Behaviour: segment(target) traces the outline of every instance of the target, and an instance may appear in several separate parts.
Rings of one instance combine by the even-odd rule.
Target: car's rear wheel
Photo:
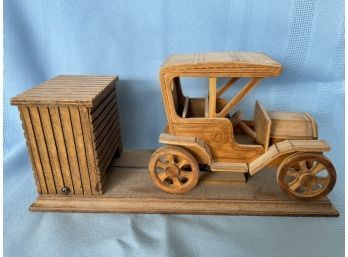
[[[322,155],[309,153],[299,153],[290,156],[281,163],[278,169],[277,175],[277,179],[279,186],[285,193],[294,198],[305,201],[308,200],[317,199],[326,196],[334,187],[336,180],[336,171],[329,159]]]
[[[193,156],[190,152],[182,148],[175,146],[168,146],[160,148],[154,152],[151,158],[149,165],[149,170],[150,176],[155,185],[163,191],[175,194],[179,194],[184,193],[189,191],[196,186],[199,178],[199,167],[197,162]]]

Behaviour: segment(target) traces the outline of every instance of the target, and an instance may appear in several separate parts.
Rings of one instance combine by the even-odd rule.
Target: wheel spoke
[[[197,185],[199,178],[200,167],[195,158],[188,150],[183,147],[167,145],[158,149],[153,153],[149,162],[149,172],[150,178],[158,188],[165,192],[179,194],[184,193],[189,191]]]
[[[186,159],[182,159],[177,165],[179,168],[180,169],[186,165],[188,165],[189,164],[187,160]]]
[[[295,180],[289,183],[288,186],[290,190],[294,191],[300,187],[301,185],[300,181],[297,179],[295,179]]]
[[[314,160],[308,160],[307,163],[307,168],[310,169],[312,168],[314,164]]]
[[[318,162],[311,170],[310,168],[310,172],[314,175],[315,175],[321,171],[325,169],[325,166],[321,163]]]
[[[170,154],[167,154],[167,157],[169,164],[175,164],[174,155]]]
[[[319,183],[321,185],[326,186],[328,184],[329,180],[329,176],[325,177],[317,177],[317,183]]]
[[[181,170],[180,175],[188,179],[189,181],[192,177],[192,172],[186,172],[182,171]]]
[[[314,185],[310,185],[306,187],[305,188],[305,194],[312,194],[313,192],[312,186]]]
[[[299,175],[299,173],[297,172],[289,171],[289,169],[286,173],[286,176],[291,177],[298,177]]]
[[[181,187],[182,185],[182,184],[178,177],[174,177],[173,180],[173,182],[174,186],[178,186]]]
[[[168,164],[165,163],[160,160],[159,159],[156,165],[156,166],[160,168],[165,169],[167,168]]]
[[[160,172],[162,173],[157,173],[157,175],[161,181],[163,181],[167,178],[169,177],[167,176],[166,172]]]
[[[304,172],[308,171],[307,164],[305,160],[303,161],[301,161],[298,163],[301,171]]]

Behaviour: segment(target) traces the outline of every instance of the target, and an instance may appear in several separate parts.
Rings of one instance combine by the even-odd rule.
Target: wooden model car
[[[330,146],[323,140],[318,140],[317,126],[315,120],[307,113],[281,112],[267,112],[260,102],[256,101],[253,121],[241,120],[241,111],[237,111],[230,115],[230,111],[264,78],[278,76],[282,70],[281,65],[264,54],[260,53],[232,52],[177,55],[171,56],[162,66],[160,70],[160,78],[163,101],[168,122],[165,132],[160,135],[159,142],[167,145],[154,152],[149,163],[149,170],[151,178],[157,187],[166,192],[177,194],[187,192],[195,187],[199,179],[199,168],[206,167],[208,171],[233,172],[243,173],[247,176],[252,176],[266,166],[278,166],[277,175],[277,180],[281,189],[290,196],[300,200],[309,200],[319,198],[328,194],[334,186],[336,181],[336,172],[332,162],[322,154],[330,150]],[[209,79],[209,92],[205,98],[189,98],[183,94],[180,81],[181,77],[200,77]],[[220,97],[240,78],[251,78],[229,102]],[[229,79],[225,84],[217,89],[217,82],[219,78]]]

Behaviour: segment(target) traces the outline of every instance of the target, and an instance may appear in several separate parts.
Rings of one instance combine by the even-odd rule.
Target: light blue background
[[[344,4],[342,0],[244,1],[110,1],[55,0],[49,1],[27,0],[5,0],[4,5],[4,63],[4,256],[283,256],[342,256],[344,247],[344,45]],[[36,196],[32,174],[18,113],[15,107],[9,106],[9,98],[58,74],[116,74],[120,76],[118,91],[124,147],[129,148],[154,148],[158,146],[157,137],[164,127],[165,119],[159,88],[158,73],[160,64],[169,54],[214,51],[243,51],[263,51],[284,65],[284,73],[279,78],[266,80],[238,106],[250,117],[256,99],[260,99],[268,110],[309,111],[318,121],[320,138],[326,139],[332,146],[332,151],[327,154],[335,164],[338,174],[338,182],[330,197],[342,215],[338,218],[305,218],[148,215],[117,215],[29,213],[27,209]]]

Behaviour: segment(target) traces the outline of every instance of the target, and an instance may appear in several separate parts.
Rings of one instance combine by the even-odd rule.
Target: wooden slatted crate
[[[122,148],[118,109],[115,84],[118,79],[118,76],[58,76],[22,93],[11,99],[11,104],[18,106],[33,167],[38,193],[43,194],[59,194],[63,191],[78,195],[99,195],[103,193],[107,182],[107,168],[115,154],[121,154]]]

